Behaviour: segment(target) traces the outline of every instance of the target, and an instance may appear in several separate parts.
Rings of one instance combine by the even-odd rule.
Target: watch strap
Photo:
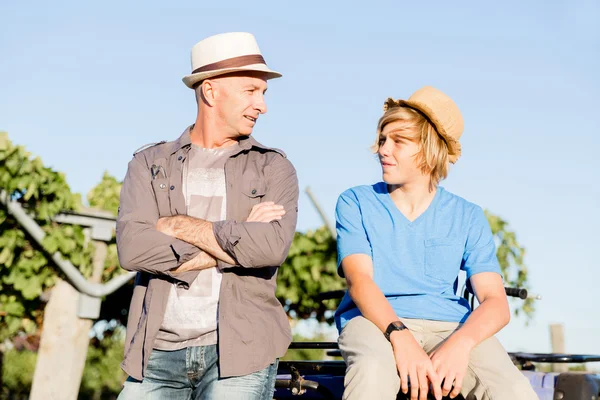
[[[408,328],[400,321],[394,321],[389,324],[384,334],[384,335],[388,341],[390,341],[390,337],[392,332],[397,331],[401,331]]]

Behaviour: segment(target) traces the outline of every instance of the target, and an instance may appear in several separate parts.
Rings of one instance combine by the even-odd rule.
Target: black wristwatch
[[[408,328],[400,321],[394,321],[389,324],[384,334],[384,335],[388,341],[390,341],[390,337],[392,332],[397,331],[401,331]]]

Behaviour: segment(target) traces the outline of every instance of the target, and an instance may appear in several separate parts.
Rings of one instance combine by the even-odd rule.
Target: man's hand
[[[270,202],[259,203],[253,207],[247,220],[247,222],[262,222],[267,223],[271,222],[275,220],[279,220],[285,215],[285,211],[283,206],[274,203],[269,201]]]
[[[470,343],[458,337],[450,336],[441,346],[430,354],[432,363],[438,375],[440,382],[443,381],[442,392],[444,396],[450,395],[450,398],[454,398],[459,395],[461,390],[463,381],[468,365],[470,353],[473,347]]]
[[[440,382],[430,359],[423,349],[422,349],[408,330],[392,332],[390,337],[401,382],[401,389],[404,394],[408,394],[408,378],[410,378],[410,394],[411,400],[426,400],[430,383],[436,399],[441,400],[442,396],[441,393]]]
[[[217,260],[207,253],[202,251],[192,259],[182,264],[178,267],[172,270],[173,273],[176,274],[182,273],[190,271],[198,271],[214,267],[217,265]]]

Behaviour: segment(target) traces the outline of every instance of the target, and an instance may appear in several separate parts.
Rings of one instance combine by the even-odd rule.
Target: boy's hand
[[[399,331],[393,332],[390,337],[401,382],[401,389],[404,394],[408,394],[408,380],[410,377],[410,394],[411,400],[426,400],[430,384],[434,395],[437,400],[441,400],[442,396],[441,392],[440,381],[431,361],[429,357],[416,341],[412,335],[408,330]]]
[[[459,395],[468,365],[470,353],[472,349],[472,345],[466,341],[458,337],[450,336],[447,340],[442,343],[439,348],[430,354],[430,358],[441,383],[443,380],[442,392],[444,396],[450,396],[450,398],[454,398]]]

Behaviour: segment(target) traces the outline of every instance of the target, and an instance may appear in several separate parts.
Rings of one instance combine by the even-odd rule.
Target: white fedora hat
[[[233,72],[244,71],[257,71],[266,73],[267,79],[279,78],[283,75],[268,68],[259,48],[255,38],[252,34],[243,32],[234,32],[215,35],[207,38],[199,42],[192,48],[191,57],[192,73],[183,78],[183,82],[190,88],[194,88],[195,85],[205,79]]]

